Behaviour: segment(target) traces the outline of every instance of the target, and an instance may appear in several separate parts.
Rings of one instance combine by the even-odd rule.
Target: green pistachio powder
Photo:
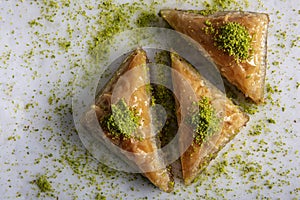
[[[47,179],[48,178],[44,175],[40,176],[36,181],[37,186],[38,186],[42,192],[52,191],[50,190],[52,190],[52,186],[51,185]]]
[[[194,142],[198,144],[198,145],[202,145],[204,143],[215,133],[220,130],[220,121],[216,114],[215,110],[212,106],[210,100],[205,97],[198,101],[200,102],[195,102],[196,106],[198,107],[198,111],[196,112],[192,112],[191,115],[190,119],[188,119],[188,121],[195,130],[194,138]]]
[[[210,21],[206,19],[205,24],[207,27],[203,28],[206,34],[212,34],[215,42],[214,45],[218,47],[218,49],[222,50],[229,55],[234,57],[237,62],[242,62],[246,60],[251,54],[251,37],[246,27],[238,23],[234,22],[229,22],[222,25],[218,28],[214,27]]]
[[[111,105],[112,113],[105,121],[107,127],[110,133],[114,136],[118,137],[131,138],[136,130],[138,128],[140,119],[139,118],[135,113],[134,111],[129,108],[123,98],[115,104]]]
[[[229,22],[219,28],[215,36],[215,40],[217,47],[227,53],[231,56],[234,56],[238,61],[242,61],[248,58],[249,57],[249,53],[251,46],[251,39],[250,35],[248,31],[245,27],[238,23],[234,22]]]
[[[29,119],[24,119],[24,124],[22,128],[15,129],[8,138],[8,142],[16,142],[33,134],[44,147],[44,151],[36,155],[34,160],[29,160],[23,166],[24,170],[19,172],[19,178],[25,180],[31,179],[32,190],[25,193],[18,192],[14,194],[6,190],[7,197],[12,198],[25,197],[32,198],[31,193],[38,189],[37,196],[43,198],[49,196],[56,198],[62,193],[72,199],[112,199],[133,198],[122,185],[133,185],[140,176],[133,174],[127,174],[115,171],[95,161],[85,148],[73,142],[77,132],[72,128],[72,120],[67,120],[65,116],[71,116],[72,78],[66,83],[61,78],[67,75],[72,76],[79,68],[91,70],[87,62],[74,49],[82,48],[81,53],[88,49],[90,53],[101,43],[117,33],[136,26],[140,27],[152,25],[157,22],[156,14],[162,2],[154,1],[149,5],[140,0],[134,3],[116,4],[109,0],[101,1],[93,4],[87,0],[80,4],[69,0],[51,1],[32,1],[28,2],[21,0],[10,3],[17,9],[23,8],[22,4],[26,2],[30,6],[38,7],[40,11],[39,16],[29,20],[28,25],[31,29],[29,33],[32,37],[32,43],[27,44],[23,55],[14,54],[7,44],[3,44],[5,49],[0,58],[1,63],[0,69],[8,69],[9,60],[17,56],[24,62],[20,67],[25,69],[34,82],[48,77],[49,92],[34,88],[30,91],[25,91],[24,95],[32,94],[32,100],[24,105],[12,99],[13,109],[17,115],[22,108],[26,112],[42,112],[37,96],[43,98],[50,104],[43,114],[34,115]],[[299,160],[299,152],[295,151],[285,142],[287,137],[298,138],[293,129],[295,121],[287,121],[281,130],[271,131],[280,115],[278,111],[285,112],[296,105],[285,105],[281,100],[281,96],[288,96],[286,92],[278,89],[279,82],[271,77],[284,77],[285,68],[281,71],[281,67],[290,53],[286,45],[290,45],[290,48],[299,48],[299,35],[293,34],[293,30],[298,29],[298,23],[282,24],[283,30],[279,29],[272,35],[277,43],[274,48],[271,44],[269,52],[270,59],[275,60],[268,66],[269,76],[267,80],[267,105],[261,106],[256,106],[243,97],[235,88],[230,88],[228,95],[241,105],[243,109],[251,115],[260,112],[264,117],[251,119],[244,131],[248,131],[248,135],[237,141],[228,145],[229,148],[213,161],[198,178],[190,192],[183,186],[177,183],[173,196],[179,198],[193,193],[194,197],[207,199],[224,198],[227,194],[235,196],[234,191],[242,186],[244,193],[260,199],[267,198],[266,189],[275,195],[284,192],[282,188],[288,186],[289,190],[286,194],[295,199],[299,198],[300,188],[289,181],[293,177],[300,177],[295,172],[295,168],[286,168],[284,162],[276,159],[289,155],[295,156]],[[226,52],[243,59],[247,57],[249,38],[247,32],[239,24],[233,23],[224,25],[216,38],[217,45]],[[204,10],[200,14],[208,14],[221,10],[240,10],[249,6],[249,2],[232,0],[192,1],[186,0],[185,3]],[[33,64],[37,54],[44,59],[53,59],[51,70],[63,72],[54,82],[50,80],[47,73],[45,78]],[[127,114],[123,121],[131,124],[128,129],[123,126],[117,127],[110,125],[114,130],[128,134],[136,127],[136,121],[132,119],[133,115],[122,102],[113,108],[118,116],[123,108]],[[242,52],[229,40],[223,38],[223,34],[229,34],[233,37],[241,34]],[[53,26],[61,22],[66,26],[58,31],[66,34],[60,34],[56,32],[47,32],[47,26]],[[18,165],[10,160],[1,164],[1,169],[11,173],[11,168]],[[299,82],[290,76],[287,86],[282,86],[289,91],[291,87],[299,88]],[[0,83],[4,88],[4,95],[10,96],[14,90],[13,85]],[[273,23],[279,23],[286,16],[278,10],[273,16]],[[9,188],[14,188],[10,177],[0,177],[1,183],[0,187],[7,187],[3,183],[10,184]],[[141,187],[152,187],[147,181],[142,181],[138,188],[130,187],[132,191],[139,191]],[[64,180],[56,179],[65,173],[65,168],[69,168],[73,171]],[[210,116],[210,112],[194,116],[194,123],[200,119]],[[32,165],[40,169],[44,175],[31,174]],[[77,31],[85,33],[81,41],[75,41],[75,35]],[[36,119],[42,119],[47,122],[41,127],[32,123]],[[31,146],[25,146],[24,160],[31,154]],[[10,15],[18,14],[22,20],[22,12],[14,12],[14,9],[4,10]],[[78,20],[86,24],[86,30],[80,30],[77,26]],[[17,45],[21,44],[18,38],[13,36],[19,29],[13,29],[10,33],[15,39]],[[63,66],[59,65],[61,58],[70,64]],[[269,116],[268,110],[276,111],[279,115]],[[165,194],[154,189],[157,198]],[[255,161],[252,157],[264,159],[264,163]],[[226,183],[220,187],[221,178],[226,178]],[[115,183],[117,179],[126,180],[125,183]],[[259,0],[257,8],[261,10],[263,6]],[[288,33],[295,39],[287,41]],[[292,9],[295,15],[299,14],[299,10]],[[76,193],[85,190],[90,191],[84,194]],[[59,46],[59,51],[49,48]],[[205,140],[200,133],[199,140]],[[148,197],[140,196],[140,200]],[[17,154],[14,149],[11,154]],[[55,163],[50,165],[42,163]],[[11,27],[15,22],[10,22]],[[280,133],[286,133],[286,137]],[[265,164],[269,169],[264,168]],[[135,20],[134,15],[138,15]]]

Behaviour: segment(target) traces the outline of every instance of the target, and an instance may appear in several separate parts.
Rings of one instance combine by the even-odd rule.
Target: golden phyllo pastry
[[[184,182],[187,185],[191,184],[192,182],[217,154],[238,132],[248,121],[248,116],[242,112],[239,108],[218,89],[205,79],[197,70],[181,57],[172,52],[171,57],[172,67],[174,71],[172,75],[174,93],[177,99],[176,108],[176,112],[179,129],[179,147],[182,154],[181,159],[182,170]],[[191,88],[194,93],[195,98],[195,102],[190,103],[184,99],[192,98],[190,92],[187,88],[187,84]],[[190,145],[186,142],[191,141],[192,136],[192,141]],[[188,110],[187,112],[182,112],[183,109]]]
[[[244,93],[246,97],[250,97],[254,102],[259,103],[264,102],[264,89],[266,69],[267,43],[267,33],[269,18],[267,14],[259,13],[234,11],[232,12],[219,12],[207,15],[202,11],[185,11],[179,10],[167,9],[161,11],[161,16],[169,23],[171,27],[180,32],[189,36],[201,45],[208,53],[224,77],[232,84]]]
[[[152,182],[156,186],[162,190],[167,192],[171,192],[174,186],[174,182],[170,172],[165,165],[164,161],[157,151],[159,147],[154,134],[151,128],[151,120],[150,105],[151,95],[147,86],[147,80],[149,80],[149,74],[146,66],[147,58],[145,51],[138,49],[131,54],[124,62],[96,98],[95,103],[90,111],[86,113],[82,121],[85,127],[89,128],[89,120],[92,114],[96,113],[98,121],[101,125],[104,132],[103,140],[108,138],[110,142],[119,147],[120,151],[119,153],[129,161],[134,163],[138,167],[140,172]]]

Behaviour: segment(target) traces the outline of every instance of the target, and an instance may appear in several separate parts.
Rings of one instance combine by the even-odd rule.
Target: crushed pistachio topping
[[[216,34],[214,39],[216,43],[215,44],[218,48],[229,54],[230,56],[234,56],[237,60],[241,61],[245,60],[250,56],[251,44],[251,37],[246,27],[238,23],[234,22],[229,22],[221,26]]]
[[[48,181],[46,176],[44,175],[40,176],[36,181],[36,183],[39,188],[42,192],[47,192],[52,190],[52,187],[49,181]]]
[[[209,99],[205,97],[196,103],[198,107],[199,111],[192,113],[190,120],[190,124],[192,125],[195,130],[194,138],[194,142],[200,145],[204,142],[206,142],[208,138],[214,134],[216,132],[220,130],[220,126],[219,125],[220,121],[216,114],[215,110],[210,103]]]
[[[134,111],[130,109],[124,100],[125,99],[121,99],[115,104],[111,105],[112,113],[107,119],[106,121],[106,125],[111,134],[115,136],[122,136],[126,138],[130,138],[134,132],[135,132],[139,125],[139,117],[137,116],[136,115]]]

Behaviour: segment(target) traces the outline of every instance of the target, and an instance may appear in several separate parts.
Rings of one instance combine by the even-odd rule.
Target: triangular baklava
[[[264,88],[266,68],[267,44],[267,33],[269,18],[267,14],[250,12],[233,11],[231,12],[219,12],[208,15],[202,15],[202,11],[185,11],[179,10],[167,9],[160,12],[161,16],[169,23],[171,27],[180,32],[189,36],[200,44],[208,53],[224,77],[232,84],[242,91],[246,96],[251,98],[254,102],[259,103],[264,101]]]
[[[162,190],[168,192],[172,191],[174,186],[174,182],[170,172],[165,165],[163,158],[157,152],[159,147],[154,134],[151,128],[150,103],[151,98],[149,88],[147,88],[147,80],[149,80],[149,74],[146,66],[147,58],[145,51],[138,49],[129,56],[120,67],[111,80],[106,85],[96,98],[95,103],[92,107],[91,111],[87,112],[82,121],[87,130],[89,127],[89,120],[94,112],[104,132],[104,138],[108,138],[110,142],[119,147],[121,155],[135,164],[144,175],[156,186]]]
[[[249,118],[235,105],[223,93],[204,78],[201,75],[197,70],[186,61],[173,52],[171,55],[172,67],[174,71],[172,74],[174,93],[177,99],[176,108],[177,119],[179,128],[179,147],[182,154],[181,157],[182,170],[184,182],[187,185],[191,184],[192,182],[217,154],[237,133],[247,122]],[[188,99],[192,96],[189,92],[187,85],[191,88],[194,93],[195,99],[196,102],[189,103],[184,99]],[[182,109],[189,109],[184,114]],[[191,144],[186,144],[192,138]],[[198,110],[194,111],[195,105]]]

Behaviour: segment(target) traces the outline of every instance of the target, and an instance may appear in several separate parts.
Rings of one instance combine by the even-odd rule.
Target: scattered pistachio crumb
[[[52,187],[50,183],[45,175],[41,175],[36,181],[36,183],[39,188],[42,192],[47,192],[52,191]]]
[[[95,198],[95,200],[106,200],[106,197],[99,193],[98,193]]]
[[[158,17],[155,13],[149,12],[142,12],[138,17],[136,21],[136,25],[139,27],[146,27],[155,26],[155,24],[159,22],[159,18]]]
[[[268,123],[275,124],[276,122],[274,119],[270,118],[266,121],[268,121]]]

